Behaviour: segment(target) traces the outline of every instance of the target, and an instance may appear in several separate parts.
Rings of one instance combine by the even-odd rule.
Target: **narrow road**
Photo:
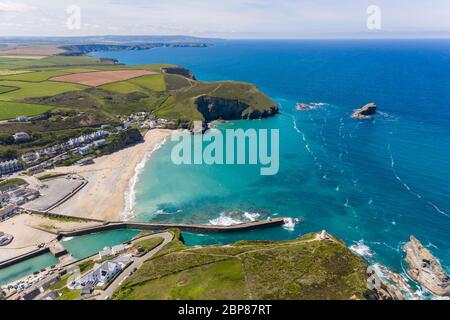
[[[141,240],[155,238],[163,238],[164,240],[160,245],[152,250],[142,257],[138,258],[134,258],[134,261],[117,277],[115,279],[103,293],[96,297],[96,300],[106,300],[110,298],[116,290],[129,274],[132,270],[140,268],[143,264],[143,263],[151,258],[156,254],[165,246],[173,240],[173,234],[169,232],[160,233],[156,234],[140,239]]]

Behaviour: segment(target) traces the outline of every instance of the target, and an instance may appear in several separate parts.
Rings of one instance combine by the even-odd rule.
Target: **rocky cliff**
[[[203,96],[196,99],[196,104],[199,111],[203,116],[206,122],[210,122],[216,120],[237,120],[244,119],[249,120],[266,118],[274,115],[279,112],[277,105],[267,106],[266,110],[262,111],[251,107],[247,104],[241,101],[234,99],[229,99],[207,96]]]
[[[450,296],[450,277],[442,267],[440,263],[431,253],[431,252],[422,245],[419,240],[412,236],[409,242],[404,246],[404,250],[406,253],[406,257],[405,261],[409,264],[409,268],[408,273],[412,278],[418,282],[424,287],[434,294],[440,296]]]
[[[120,132],[119,134],[110,136],[109,142],[101,151],[102,154],[109,154],[117,151],[122,149],[126,147],[143,141],[144,139],[139,130],[133,128]]]
[[[182,67],[177,66],[175,67],[168,67],[162,68],[162,71],[165,73],[170,74],[174,74],[182,76],[189,79],[196,80],[196,78],[192,71]]]
[[[376,104],[374,103],[369,103],[363,107],[354,111],[353,115],[352,113],[352,118],[359,119],[366,119],[376,114],[377,108]]]
[[[91,52],[106,51],[111,51],[109,52],[126,50],[131,51],[149,50],[154,48],[167,47],[206,47],[208,43],[194,43],[186,42],[164,43],[163,42],[159,43],[155,42],[156,43],[149,43],[127,44],[106,44],[98,43],[82,44],[68,45],[60,46],[59,48],[65,51],[58,55],[65,56],[79,56],[91,53]]]

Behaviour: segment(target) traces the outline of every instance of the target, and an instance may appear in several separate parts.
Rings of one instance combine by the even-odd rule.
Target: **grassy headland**
[[[355,255],[340,241],[332,237],[327,240],[321,240],[318,235],[309,235],[293,241],[272,242],[244,241],[228,246],[218,246],[194,248],[185,246],[177,238],[153,258],[145,262],[143,266],[120,287],[113,298],[118,300],[177,299],[234,299],[239,300],[258,299],[362,299],[366,290],[366,264],[362,259]]]

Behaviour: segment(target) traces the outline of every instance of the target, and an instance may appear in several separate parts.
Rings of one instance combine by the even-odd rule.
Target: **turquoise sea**
[[[265,177],[259,175],[259,166],[176,166],[169,161],[173,143],[168,142],[150,158],[140,176],[136,188],[135,219],[146,221],[213,223],[223,224],[272,217],[304,218],[304,223],[244,233],[221,235],[203,235],[183,233],[188,245],[228,243],[243,239],[292,239],[309,232],[325,229],[341,238],[370,261],[382,263],[400,273],[404,270],[402,245],[414,234],[439,258],[446,269],[450,271],[450,107],[450,41],[439,40],[419,41],[380,40],[375,41],[230,41],[218,42],[207,48],[162,48],[145,51],[97,52],[96,56],[116,58],[127,64],[162,63],[180,64],[194,71],[198,79],[208,81],[232,79],[254,83],[280,105],[281,114],[275,118],[259,121],[237,121],[219,126],[219,130],[238,127],[280,129],[280,171],[278,175]],[[113,233],[76,238],[64,243],[75,256],[84,257],[106,246],[129,240],[135,234]],[[352,110],[370,102],[377,102],[380,112],[372,121],[358,121],[350,118]],[[29,263],[0,270],[0,283],[29,273]],[[307,111],[296,111],[296,102],[319,102],[322,107]],[[31,264],[36,270],[54,263],[50,256]]]
[[[305,233],[325,229],[341,238],[370,261],[381,262],[396,271],[403,271],[403,244],[414,234],[442,261],[445,268],[450,271],[450,71],[450,40],[396,40],[356,41],[220,41],[207,48],[162,48],[145,51],[97,52],[96,56],[113,57],[126,64],[173,63],[182,65],[194,71],[198,79],[208,81],[232,79],[254,83],[280,105],[281,115],[264,121],[238,121],[220,126],[220,130],[231,127],[280,129],[281,143],[280,173],[274,177],[261,177],[257,167],[227,166],[176,166],[170,162],[171,142],[166,143],[147,163],[136,187],[136,212],[138,220],[201,223],[226,223],[271,217],[303,218],[304,222],[296,226],[229,235],[185,235],[188,244],[228,243],[241,239],[291,239]],[[351,111],[370,102],[377,102],[380,111],[374,120],[360,121],[350,118]],[[296,102],[318,102],[323,106],[311,111],[296,111]]]

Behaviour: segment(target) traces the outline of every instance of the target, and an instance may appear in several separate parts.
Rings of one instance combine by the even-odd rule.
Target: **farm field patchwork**
[[[126,80],[147,75],[156,74],[150,71],[144,70],[119,70],[115,71],[104,71],[85,73],[72,74],[63,76],[55,77],[49,80],[59,82],[73,83],[85,85],[90,86],[99,86],[110,83]]]

